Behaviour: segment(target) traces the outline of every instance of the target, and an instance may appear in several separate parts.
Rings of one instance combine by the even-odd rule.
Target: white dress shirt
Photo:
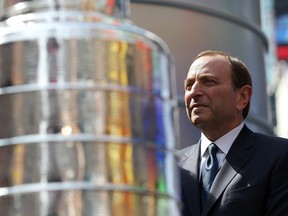
[[[215,143],[217,145],[218,149],[217,153],[216,154],[218,161],[219,169],[220,169],[234,141],[240,132],[244,125],[243,121],[241,124],[226,134],[215,141],[213,142],[208,139],[202,132],[201,135],[201,154],[200,173],[202,169],[202,166],[204,162],[208,156],[208,151],[206,151],[208,147],[211,143]]]

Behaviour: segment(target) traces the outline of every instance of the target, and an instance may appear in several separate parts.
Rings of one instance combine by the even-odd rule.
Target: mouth
[[[202,107],[207,107],[203,104],[193,104],[190,108],[191,110]]]

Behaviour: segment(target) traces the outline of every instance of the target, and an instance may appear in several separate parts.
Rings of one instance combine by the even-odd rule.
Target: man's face
[[[225,57],[218,55],[214,56],[204,56],[199,58],[193,62],[190,68],[185,81],[185,102],[187,115],[194,125],[201,129],[216,129],[226,124],[227,127],[237,120],[238,122],[241,115],[242,110],[239,110],[237,103],[237,99],[239,99],[239,94],[233,90],[231,71],[229,61]]]

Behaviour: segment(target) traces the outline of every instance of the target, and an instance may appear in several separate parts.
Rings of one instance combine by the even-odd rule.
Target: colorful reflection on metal
[[[3,16],[0,37],[0,102],[1,106],[0,119],[0,203],[1,215],[10,216],[46,216],[51,215],[88,216],[93,215],[130,216],[175,216],[179,215],[176,160],[174,153],[175,136],[173,128],[173,102],[171,81],[173,74],[171,56],[164,43],[155,35],[137,27],[128,20],[111,17],[113,5],[119,9],[124,7],[120,1],[107,1],[106,12],[87,13],[103,1],[94,1],[63,1],[53,4],[49,1],[20,1],[5,1],[7,9],[2,5]],[[17,6],[22,6],[28,10],[20,10]]]

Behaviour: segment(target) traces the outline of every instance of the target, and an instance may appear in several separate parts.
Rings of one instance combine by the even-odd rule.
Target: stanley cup
[[[129,1],[119,0],[0,0],[0,155],[0,215],[7,216],[178,216],[179,210],[178,174],[175,153],[175,126],[174,109],[175,105],[173,59],[165,43],[156,35],[133,24],[129,18]]]

